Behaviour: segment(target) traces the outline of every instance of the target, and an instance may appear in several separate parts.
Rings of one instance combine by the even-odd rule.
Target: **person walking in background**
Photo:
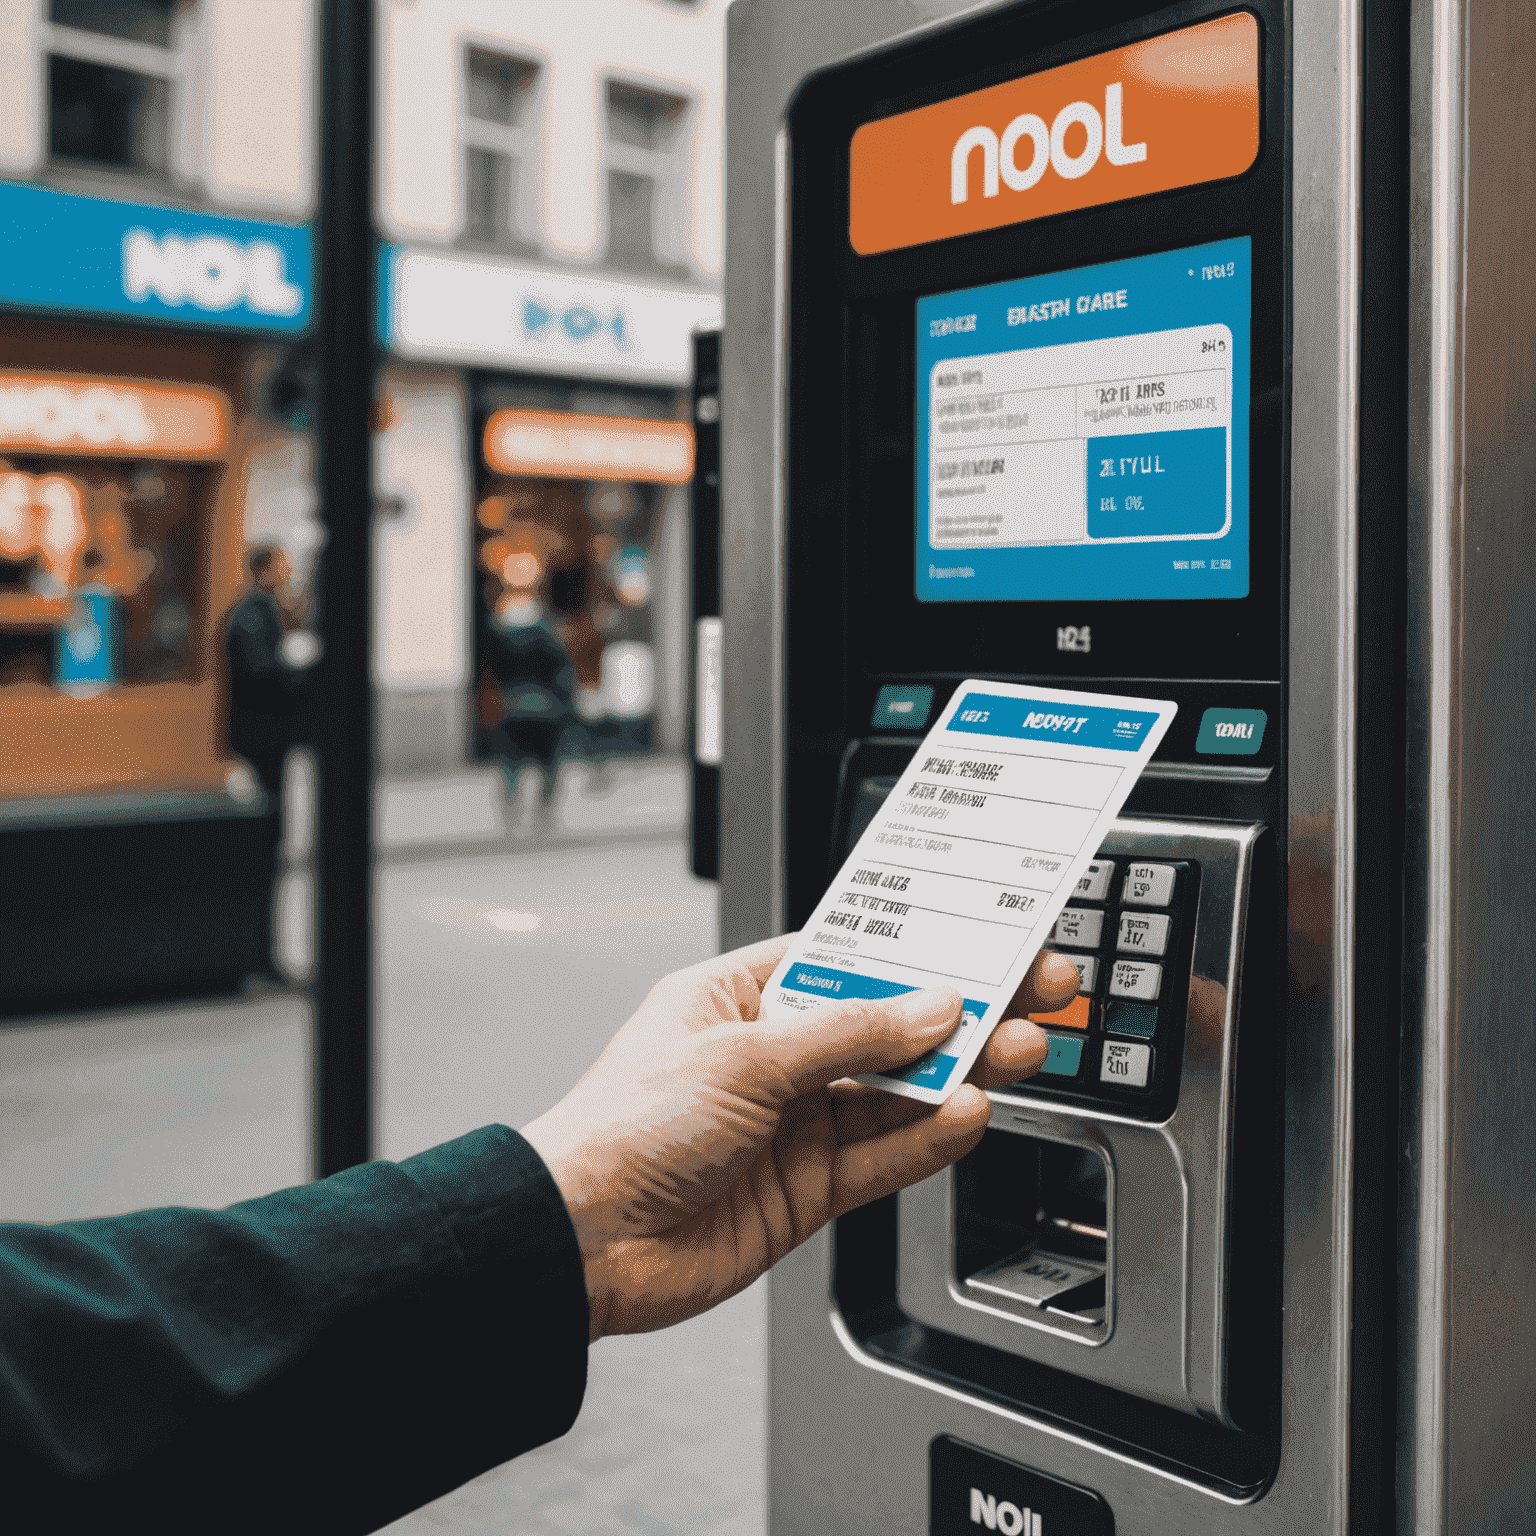
[[[512,802],[522,801],[523,776],[530,765],[537,765],[541,778],[536,815],[547,820],[555,791],[560,762],[580,724],[575,708],[579,677],[568,647],[551,621],[546,600],[551,564],[564,554],[566,541],[560,531],[517,516],[505,497],[486,497],[477,509],[477,522],[490,533],[479,546],[477,561],[485,576],[476,622],[477,685],[476,690],[477,756],[500,764]]]
[[[478,641],[481,674],[477,700],[481,753],[498,759],[512,784],[530,760],[541,770],[540,812],[546,817],[555,791],[562,744],[574,721],[575,669],[563,644],[546,621],[543,604],[533,589],[506,586],[484,617]]]
[[[226,632],[226,657],[230,678],[229,737],[232,750],[247,761],[273,806],[269,884],[275,894],[283,841],[283,770],[289,750],[303,737],[309,677],[321,650],[316,635],[302,628],[301,607],[292,588],[292,568],[285,550],[273,543],[253,546],[246,554],[250,585],[230,611]],[[261,949],[272,977],[286,982],[272,957],[271,902],[266,907],[266,929]]]

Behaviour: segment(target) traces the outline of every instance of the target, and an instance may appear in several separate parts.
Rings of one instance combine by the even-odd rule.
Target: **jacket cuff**
[[[540,1359],[548,1440],[564,1434],[575,1421],[584,1395],[590,1318],[584,1268],[575,1229],[559,1189],[542,1159],[521,1135],[502,1125],[490,1125],[409,1158],[398,1164],[435,1204],[464,1261],[477,1315],[492,1320],[488,1346],[502,1345],[515,1360]]]

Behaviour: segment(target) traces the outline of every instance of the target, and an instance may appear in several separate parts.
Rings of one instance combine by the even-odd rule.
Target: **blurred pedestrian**
[[[577,677],[569,654],[547,619],[535,584],[508,585],[508,576],[518,580],[521,562],[537,577],[539,563],[530,553],[517,551],[498,562],[497,572],[502,584],[500,593],[483,609],[478,638],[480,685],[477,691],[478,755],[500,761],[511,788],[529,763],[541,770],[540,813],[546,817],[553,798],[563,745],[576,720],[574,705]]]
[[[305,736],[311,670],[320,653],[318,638],[301,627],[301,603],[293,588],[293,571],[286,552],[277,544],[258,544],[247,552],[248,587],[228,615],[225,649],[230,681],[229,732],[231,749],[247,761],[270,801],[272,814],[268,880],[274,894],[280,866],[283,837],[283,772],[289,750]],[[273,957],[271,902],[267,903],[260,949],[267,975],[286,982]]]

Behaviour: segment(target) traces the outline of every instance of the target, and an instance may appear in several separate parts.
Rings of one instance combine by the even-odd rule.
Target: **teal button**
[[[1158,1018],[1158,1010],[1155,1006],[1121,1000],[1111,1000],[1106,1010],[1105,1027],[1108,1032],[1151,1039],[1155,1035]]]
[[[1066,1037],[1047,1032],[1046,1037],[1049,1043],[1048,1055],[1041,1069],[1042,1074],[1070,1076],[1075,1076],[1079,1070],[1084,1044],[1081,1037]]]
[[[1266,711],[1256,709],[1209,708],[1203,714],[1196,745],[1197,753],[1232,755],[1253,755],[1259,751],[1267,721]]]
[[[925,727],[933,705],[934,689],[928,685],[883,685],[880,689],[873,712],[871,723],[873,728],[896,729],[921,729]]]

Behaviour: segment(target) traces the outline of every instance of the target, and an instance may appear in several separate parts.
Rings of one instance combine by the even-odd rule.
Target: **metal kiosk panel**
[[[1230,1078],[1203,1111],[1181,1073],[1169,1107],[1113,1107],[1087,1075],[995,1095],[994,1131],[956,1176],[844,1219],[779,1267],[771,1296],[771,1530],[948,1530],[929,1449],[953,1443],[1097,1498],[1117,1531],[1336,1531],[1392,1528],[1393,1093],[1398,1023],[1402,827],[1404,462],[1394,423],[1406,372],[1406,19],[1395,6],[1300,0],[1290,6],[845,4],[744,0],[732,11],[723,410],[725,711],[721,927],[728,946],[800,923],[841,850],[918,740],[879,715],[892,690],[928,688],[941,706],[956,678],[976,674],[1174,696],[1181,717],[1130,803],[1110,859],[1177,863],[1202,879],[1194,953],[1213,940],[1209,849],[1143,839],[1247,836],[1254,851],[1245,928],[1225,913],[1244,981]],[[1250,267],[1246,416],[1232,365],[1227,438],[1231,527],[1246,489],[1246,570],[1215,599],[1073,581],[1076,556],[1051,556],[1059,600],[1027,586],[1035,557],[994,561],[1001,585],[957,603],[923,590],[922,555],[975,533],[932,517],[939,454],[916,447],[943,417],[920,359],[931,336],[962,360],[990,291],[1011,287],[1022,331],[1052,298],[1021,286],[1070,273],[1065,304],[1121,290],[1091,271],[1245,239]],[[1141,142],[1125,60],[1140,46],[1209,25],[1257,40],[1257,142],[1124,195],[1089,192],[1099,150],[1125,157]],[[1083,1285],[1068,1306],[1002,1277],[1029,1222],[989,1200],[1007,1186],[1008,1144],[1050,1141],[1004,1125],[1016,1114],[1101,1146],[1106,1176],[1069,1190],[1104,1211],[1074,1238],[1102,1244],[1102,1304]],[[1188,1211],[1226,1206],[1231,1222],[1207,1250],[1225,1301],[1202,1301],[1210,1328],[1192,1328],[1195,1225],[1131,1219],[1125,1166],[1187,1116],[1208,1150],[1172,1160]],[[1160,1360],[1133,1344],[1123,1288],[1128,1244],[1181,1280]],[[943,125],[937,149],[892,159],[902,126],[1026,80],[1040,97]],[[858,208],[861,143],[875,169],[908,176],[913,207],[939,209],[913,240],[902,207]],[[1012,546],[1108,543],[1128,536],[1090,501],[1084,525],[1014,524]],[[1025,1504],[980,1482],[960,1530],[1022,1521]],[[1033,218],[986,213],[1054,176],[1073,183]],[[1103,980],[1087,1006],[1086,1059],[1111,1040]],[[1093,378],[1036,373],[1006,386],[1084,389]],[[980,451],[952,478],[1009,473]],[[1225,535],[1224,525],[1172,524],[1168,537]]]

